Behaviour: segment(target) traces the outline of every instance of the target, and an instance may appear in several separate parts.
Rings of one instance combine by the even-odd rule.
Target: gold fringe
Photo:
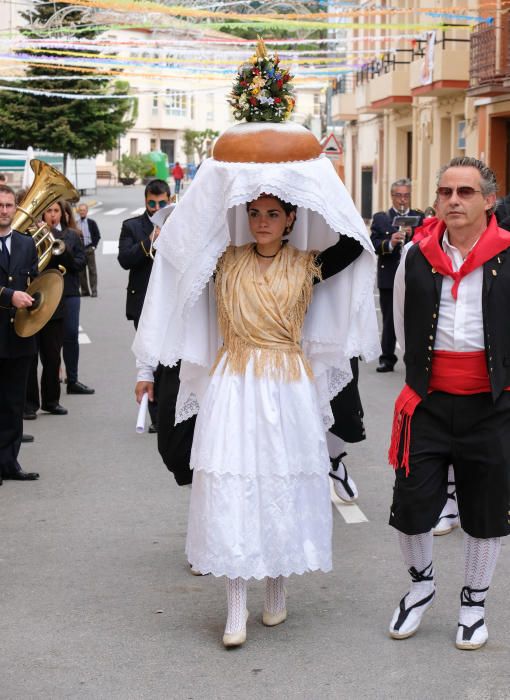
[[[244,374],[251,358],[254,364],[254,373],[256,377],[268,376],[278,381],[296,381],[301,378],[303,366],[308,377],[314,379],[311,365],[298,346],[285,348],[279,347],[263,347],[247,343],[244,339],[235,333],[223,299],[222,289],[225,264],[234,252],[228,248],[224,256],[219,262],[215,276],[218,322],[225,343],[219,351],[209,374],[213,374],[225,354],[227,358],[222,372],[228,369],[236,374]],[[304,265],[304,281],[295,304],[288,315],[292,337],[300,338],[305,315],[312,298],[314,279],[322,279],[321,267],[316,262],[317,252],[310,252],[305,259],[301,258],[296,264]]]

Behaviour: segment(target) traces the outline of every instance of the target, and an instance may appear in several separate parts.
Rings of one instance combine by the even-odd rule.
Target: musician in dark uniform
[[[0,484],[7,479],[27,481],[39,479],[39,473],[25,473],[18,462],[18,456],[23,432],[23,410],[28,372],[32,358],[36,351],[36,346],[34,337],[22,338],[14,332],[14,316],[17,309],[30,307],[34,299],[24,291],[33,277],[37,275],[37,255],[35,245],[32,238],[12,230],[11,226],[16,210],[15,192],[10,188],[0,184]]]
[[[411,191],[411,181],[407,179],[400,179],[391,184],[391,191],[392,207],[387,211],[378,212],[374,214],[371,227],[371,239],[378,257],[378,273],[377,278],[383,326],[381,342],[382,352],[379,361],[378,372],[392,372],[397,360],[395,353],[396,340],[393,321],[393,291],[394,279],[400,260],[402,247],[412,236],[412,230],[408,228],[405,235],[393,224],[394,217],[399,215],[420,216],[420,224],[423,217],[422,212],[410,209]]]
[[[153,216],[157,211],[170,203],[170,187],[165,180],[155,179],[148,183],[145,189],[145,212],[141,215],[125,220],[122,225],[119,242],[118,261],[125,270],[129,270],[126,305],[126,316],[128,320],[132,320],[136,330],[139,321],[152,268],[151,245],[157,238],[159,231],[151,222],[149,217]],[[155,392],[154,401],[149,402],[149,410],[151,418],[151,425],[148,432],[157,433],[157,377],[155,377]]]

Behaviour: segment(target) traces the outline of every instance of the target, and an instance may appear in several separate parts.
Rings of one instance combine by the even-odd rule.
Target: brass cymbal
[[[21,337],[30,337],[40,330],[47,322],[51,317],[55,311],[62,297],[64,282],[62,273],[55,269],[44,270],[38,277],[36,277],[25,291],[36,299],[32,306],[16,310],[14,325],[15,332]]]

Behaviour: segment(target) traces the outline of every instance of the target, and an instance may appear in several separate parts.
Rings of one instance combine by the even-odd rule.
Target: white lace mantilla
[[[227,163],[208,159],[202,165],[192,183],[163,227],[156,244],[157,253],[133,349],[139,362],[155,367],[160,362],[171,367],[181,358],[181,387],[177,405],[176,422],[190,416],[190,410],[196,410],[207,385],[209,371],[221,342],[217,329],[214,290],[211,278],[219,258],[229,244],[240,245],[251,241],[245,204],[263,193],[271,193],[298,206],[296,223],[291,235],[292,244],[301,250],[322,250],[336,243],[339,233],[356,238],[364,248],[362,255],[345,270],[315,287],[313,299],[306,316],[303,334],[303,348],[312,365],[317,382],[324,424],[332,424],[328,401],[351,380],[350,357],[361,356],[368,361],[378,357],[380,350],[373,294],[376,262],[374,251],[364,223],[330,161],[325,156],[307,161],[265,164],[251,163]]]

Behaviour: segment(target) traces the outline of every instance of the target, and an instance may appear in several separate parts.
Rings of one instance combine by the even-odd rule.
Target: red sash
[[[491,390],[486,361],[485,350],[469,352],[433,351],[431,374],[428,392],[439,391],[456,395],[467,395],[490,392]],[[395,468],[404,467],[409,475],[409,458],[412,416],[422,399],[411,387],[406,384],[396,400],[390,446],[388,456],[390,464]],[[402,455],[399,460],[399,453],[402,439]]]
[[[452,265],[452,261],[443,249],[441,244],[446,225],[443,221],[438,219],[430,229],[430,234],[421,240],[418,244],[422,253],[436,272],[444,276],[450,276],[454,281],[452,292],[453,299],[457,299],[458,288],[462,278],[510,246],[510,232],[497,227],[496,217],[492,214],[487,227],[473,248],[468,254],[459,270],[455,272]]]

